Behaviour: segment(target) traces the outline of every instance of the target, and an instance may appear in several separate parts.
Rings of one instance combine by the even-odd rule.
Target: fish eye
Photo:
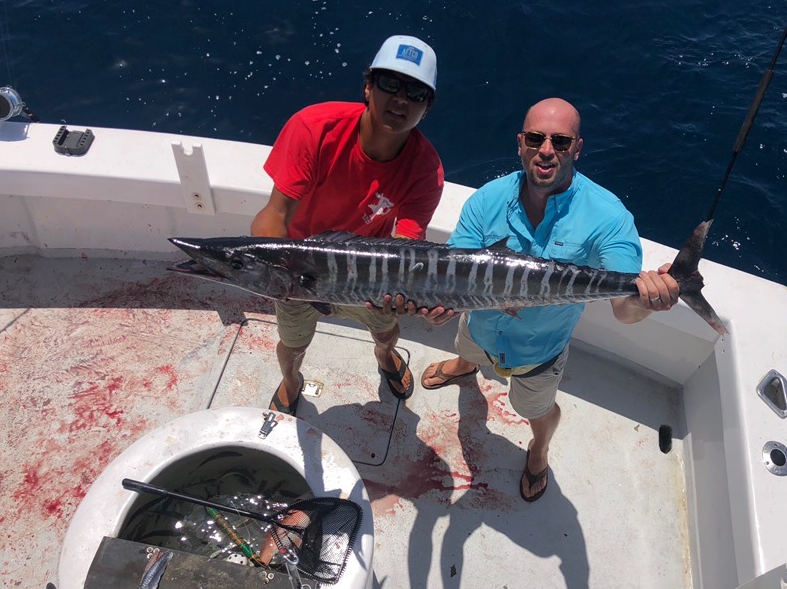
[[[316,277],[307,274],[303,274],[298,277],[298,281],[299,285],[305,288],[311,288],[317,281]]]
[[[230,263],[231,267],[237,270],[241,269],[244,267],[244,263],[242,259],[238,257],[235,257],[231,259],[229,263]]]

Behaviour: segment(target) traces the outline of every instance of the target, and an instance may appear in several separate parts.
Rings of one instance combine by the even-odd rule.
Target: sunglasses
[[[406,96],[408,100],[421,103],[426,101],[431,95],[431,89],[425,85],[417,82],[407,82],[397,77],[386,74],[378,74],[376,77],[376,86],[382,91],[389,94],[397,94],[400,89],[404,87]]]
[[[565,152],[569,150],[575,138],[571,136],[560,134],[553,134],[549,137],[543,133],[534,131],[526,132],[521,133],[524,139],[525,146],[530,149],[539,149],[543,144],[547,138],[549,138],[553,148],[557,152]]]

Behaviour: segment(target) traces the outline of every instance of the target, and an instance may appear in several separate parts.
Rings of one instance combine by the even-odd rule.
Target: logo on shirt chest
[[[367,209],[371,210],[362,217],[365,224],[370,224],[377,216],[385,216],[390,212],[394,205],[395,204],[379,192],[375,192],[375,197],[378,201],[367,205]]]

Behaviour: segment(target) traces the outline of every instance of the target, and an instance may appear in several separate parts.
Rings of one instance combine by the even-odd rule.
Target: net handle
[[[300,529],[278,522],[275,516],[267,516],[263,514],[225,505],[178,492],[172,491],[151,485],[147,483],[126,478],[124,478],[121,483],[124,489],[139,493],[147,493],[164,497],[169,497],[225,512],[232,513],[274,525],[281,528],[294,532],[299,533]],[[281,513],[297,506],[297,502],[291,506],[276,513]]]

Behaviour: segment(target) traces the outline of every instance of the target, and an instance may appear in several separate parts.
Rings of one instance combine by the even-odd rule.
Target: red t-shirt
[[[376,162],[363,153],[359,142],[360,120],[366,105],[355,103],[328,102],[307,107],[292,116],[281,131],[263,167],[283,194],[301,202],[287,230],[290,238],[302,239],[329,230],[346,231],[366,236],[391,237],[395,226],[397,234],[416,239],[422,238],[440,199],[444,182],[443,168],[436,150],[416,128],[412,130],[402,151],[395,159],[387,162]]]

